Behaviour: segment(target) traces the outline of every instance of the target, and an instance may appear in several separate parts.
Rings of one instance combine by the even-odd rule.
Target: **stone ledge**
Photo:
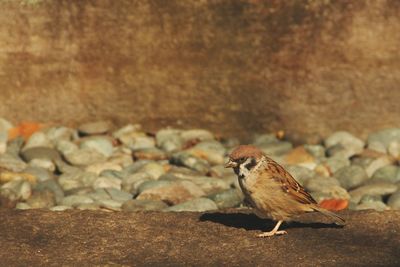
[[[400,211],[375,212],[377,211],[342,212],[348,223],[344,228],[318,223],[304,223],[311,221],[319,221],[322,217],[317,214],[311,214],[299,223],[285,225],[288,235],[265,239],[255,238],[256,234],[273,227],[273,222],[261,220],[246,211],[230,210],[226,212],[202,213],[182,213],[140,212],[136,213],[85,211],[74,210],[61,212],[53,212],[42,210],[17,211],[2,209],[0,213],[0,258],[3,266],[70,266],[78,264],[84,266],[95,265],[106,266],[188,266],[305,266],[400,266]]]

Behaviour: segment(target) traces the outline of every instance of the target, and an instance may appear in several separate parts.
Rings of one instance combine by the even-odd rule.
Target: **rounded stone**
[[[109,132],[111,128],[111,123],[108,121],[97,121],[95,122],[90,122],[83,124],[78,127],[78,131],[82,134],[87,135],[92,135],[103,134]]]
[[[315,173],[309,169],[305,167],[296,165],[285,165],[285,168],[293,177],[298,182],[302,185],[304,185],[306,181],[310,179],[315,176]]]
[[[167,152],[174,152],[179,150],[182,149],[183,145],[183,141],[180,135],[181,131],[180,130],[172,129],[162,129],[156,133],[156,145],[163,150]]]
[[[55,196],[53,192],[49,190],[44,190],[42,191],[34,191],[33,193],[27,201],[26,200],[27,204],[33,208],[49,208],[55,205]]]
[[[121,171],[122,169],[123,168],[119,165],[111,162],[106,161],[108,162],[104,162],[96,163],[86,166],[85,171],[94,173],[97,175],[104,172],[105,171]]]
[[[348,190],[356,187],[362,184],[366,181],[368,180],[368,176],[365,170],[361,167],[356,165],[351,165],[353,166],[347,166],[340,169],[336,172],[335,172],[334,176],[339,182],[342,187]]]
[[[6,153],[4,154],[0,155],[0,169],[3,169],[15,172],[20,172],[24,170],[27,166],[27,164],[19,158],[13,156]]]
[[[355,203],[359,203],[362,197],[366,195],[375,195],[382,196],[389,195],[397,191],[398,190],[398,186],[394,184],[387,182],[376,182],[374,183],[367,184],[350,191],[349,193],[353,202]]]
[[[44,168],[33,166],[28,166],[24,171],[24,173],[27,173],[32,175],[36,177],[38,182],[42,182],[48,180],[53,179],[53,173],[48,170]]]
[[[93,199],[87,196],[83,195],[70,195],[70,196],[63,197],[65,198],[61,201],[61,205],[73,207],[76,207],[80,205],[81,204],[90,204],[94,202]]]
[[[400,182],[400,167],[393,165],[387,165],[375,171],[371,178],[370,182],[381,181],[382,181],[394,183]]]
[[[379,211],[383,211],[388,209],[388,207],[383,202],[379,201],[373,201],[371,202],[365,202],[356,206],[355,209],[358,210],[366,210],[371,209]]]
[[[387,149],[389,147],[390,143],[395,141],[400,142],[400,128],[388,128],[390,129],[386,129],[373,133],[369,134],[367,142],[369,144],[373,142],[378,142],[382,143]]]
[[[180,166],[184,166],[191,169],[199,172],[204,174],[207,173],[210,167],[209,163],[205,160],[194,156],[191,154],[187,152],[180,152],[173,154],[171,160],[170,159],[171,164],[174,164]]]
[[[115,188],[105,188],[106,193],[114,200],[122,203],[127,201],[133,198],[133,195],[127,192],[119,190]]]
[[[25,150],[20,153],[22,157],[25,161],[29,162],[35,159],[43,159],[52,161],[53,160],[57,160],[61,158],[59,152],[53,148],[45,147],[33,147]]]
[[[121,190],[122,180],[117,178],[107,177],[98,177],[93,183],[93,185],[92,185],[94,189],[101,188],[114,188],[120,190]]]
[[[209,196],[207,197],[211,199],[211,201],[212,199],[219,209],[231,208],[239,206],[242,202],[244,198],[244,197],[241,191],[237,189],[229,189]]]
[[[18,180],[13,180],[4,184],[0,187],[0,195],[10,200],[11,201],[22,200],[26,200],[31,196],[32,192],[32,188],[29,182],[28,182],[24,180],[20,179]]]
[[[44,181],[38,183],[34,189],[34,190],[39,192],[42,191],[51,191],[54,195],[56,203],[61,203],[61,202],[64,197],[64,192],[61,187],[55,180],[51,179]]]
[[[226,154],[226,150],[224,146],[220,143],[214,140],[207,140],[209,141],[204,141],[197,144],[193,147],[188,150],[187,151],[192,155],[196,157],[201,158],[206,160],[210,163],[214,165],[219,164],[224,164],[225,160],[224,159],[224,155]]]
[[[83,149],[92,149],[100,153],[106,157],[110,157],[113,153],[113,146],[112,142],[110,138],[97,136],[95,137],[88,137],[83,139],[80,143],[80,148]]]
[[[106,156],[103,154],[92,148],[85,148],[77,150],[76,150],[70,153],[64,154],[65,159],[71,164],[77,166],[85,166],[100,162],[104,162],[106,160]]]
[[[315,192],[322,191],[327,188],[335,186],[340,186],[340,184],[338,180],[332,177],[321,177],[319,176],[311,178],[305,182],[305,187],[308,191]]]
[[[34,133],[33,133],[26,142],[22,150],[24,150],[35,147],[50,147],[50,148],[54,146],[50,139],[47,136],[44,132],[39,131]]]
[[[168,205],[162,201],[158,200],[146,200],[132,199],[123,203],[122,207],[121,207],[123,211],[131,212],[140,211],[153,211],[162,210],[168,207]]]
[[[398,191],[396,192],[390,196],[387,203],[389,207],[392,207],[390,208],[400,210],[400,191]]]
[[[65,191],[77,188],[88,186],[92,186],[93,182],[95,181],[97,177],[96,174],[88,172],[78,171],[73,171],[75,172],[70,172],[62,174],[59,178],[58,181],[60,185],[63,189]]]

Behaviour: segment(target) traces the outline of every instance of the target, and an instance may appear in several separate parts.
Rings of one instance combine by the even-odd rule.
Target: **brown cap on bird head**
[[[233,162],[241,158],[247,158],[251,157],[254,158],[259,159],[263,156],[263,152],[258,148],[252,145],[240,145],[232,151],[228,158],[230,159],[228,162],[225,166],[226,168],[235,167],[237,164]]]

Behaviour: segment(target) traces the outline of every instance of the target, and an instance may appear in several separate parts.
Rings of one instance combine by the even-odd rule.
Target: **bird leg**
[[[258,235],[258,237],[270,237],[276,235],[280,235],[287,234],[287,232],[283,230],[278,231],[279,228],[283,221],[281,220],[279,221],[278,221],[274,228],[272,228],[274,229],[268,232],[263,232],[263,233]]]

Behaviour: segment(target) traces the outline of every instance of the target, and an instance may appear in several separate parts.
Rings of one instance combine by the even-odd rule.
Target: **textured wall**
[[[0,3],[0,115],[13,121],[28,120],[74,123],[101,118],[110,119],[119,124],[126,122],[140,122],[151,131],[165,125],[180,125],[184,127],[203,127],[227,135],[248,136],[255,132],[283,129],[300,134],[326,134],[335,129],[346,129],[363,136],[367,131],[400,124],[400,51],[400,2],[395,0],[347,1],[291,1],[223,0],[207,1],[155,0],[143,1],[115,0],[50,1],[6,0]]]

